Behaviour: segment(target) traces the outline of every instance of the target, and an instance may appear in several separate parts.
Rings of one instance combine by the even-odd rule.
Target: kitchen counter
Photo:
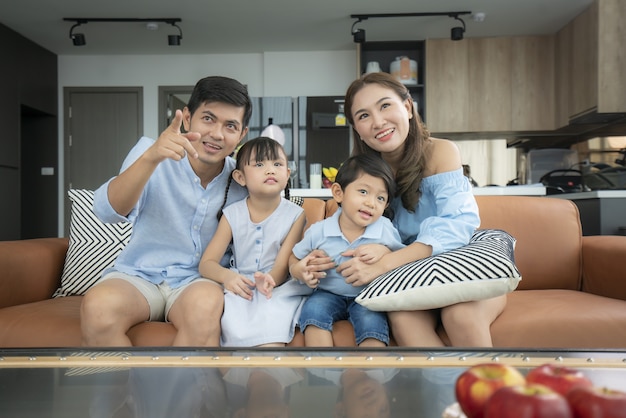
[[[549,195],[552,197],[566,199],[573,201],[577,206],[579,210],[583,232],[583,235],[626,235],[626,194],[626,190],[596,190],[587,192],[561,194]]]
[[[597,190],[593,191],[574,193],[570,193],[551,195],[551,197],[557,197],[572,200],[594,199],[603,198],[626,198],[626,190]]]
[[[536,196],[546,196],[546,189],[544,186],[536,185],[521,185],[519,186],[499,186],[477,187],[473,188],[474,195],[505,195]],[[320,189],[291,189],[290,192],[291,196],[308,197],[312,197],[324,199],[328,199],[332,198],[330,189],[326,188]]]

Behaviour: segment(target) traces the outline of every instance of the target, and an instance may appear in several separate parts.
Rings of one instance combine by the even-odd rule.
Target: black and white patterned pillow
[[[492,229],[483,229],[475,232],[468,245],[404,265],[380,276],[368,285],[356,298],[357,303],[375,311],[425,310],[443,307],[462,302],[485,299],[505,294],[514,290],[521,279],[520,273],[515,265],[514,258],[515,239],[505,231]]]
[[[56,290],[53,297],[60,297],[74,295],[82,295],[100,278],[103,271],[112,265],[119,253],[127,244],[132,232],[132,224],[125,222],[107,224],[100,221],[93,212],[93,191],[81,189],[72,189],[67,192],[71,202],[70,239],[61,279],[61,287]]]

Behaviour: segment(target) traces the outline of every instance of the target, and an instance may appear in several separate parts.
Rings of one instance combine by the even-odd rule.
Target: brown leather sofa
[[[506,230],[517,239],[515,254],[517,265],[523,277],[517,289],[508,295],[507,307],[491,327],[495,347],[560,348],[626,348],[626,236],[582,236],[578,210],[571,201],[548,197],[477,196],[482,222],[481,227]],[[79,308],[82,297],[74,296],[51,299],[59,284],[68,242],[65,237],[28,240],[0,242],[0,347],[75,347],[80,345]],[[169,323],[140,323],[127,333],[136,346],[168,346],[172,343],[175,330]],[[306,198],[304,205],[309,221],[317,221],[337,209],[335,203]],[[337,323],[333,334],[337,346],[354,346],[352,330],[347,321]],[[299,333],[290,345],[300,347],[304,342]],[[445,341],[445,332],[441,329],[441,334]]]

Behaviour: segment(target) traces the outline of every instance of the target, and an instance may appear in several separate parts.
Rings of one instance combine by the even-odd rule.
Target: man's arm
[[[120,215],[127,216],[136,205],[146,184],[159,163],[168,158],[179,161],[186,155],[197,159],[197,154],[190,141],[199,140],[199,134],[191,132],[183,134],[180,130],[183,117],[183,113],[178,109],[171,124],[147,150],[131,165],[116,177],[110,181],[107,192],[110,203],[114,210]]]

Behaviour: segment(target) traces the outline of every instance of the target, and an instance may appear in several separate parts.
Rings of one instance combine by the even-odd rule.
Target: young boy
[[[385,312],[372,312],[356,303],[354,299],[366,284],[349,283],[333,268],[321,273],[310,269],[318,257],[322,262],[325,257],[319,255],[319,249],[336,265],[347,259],[354,249],[359,248],[357,257],[366,262],[376,262],[384,254],[404,247],[397,231],[383,214],[395,192],[394,176],[389,166],[377,155],[361,155],[349,158],[342,165],[330,190],[339,208],[333,216],[311,226],[305,233],[303,240],[294,247],[290,262],[290,271],[293,277],[315,289],[302,308],[299,324],[304,333],[306,346],[333,346],[332,328],[334,321],[349,319],[355,330],[356,343],[360,346],[386,346],[389,342],[389,329]]]

